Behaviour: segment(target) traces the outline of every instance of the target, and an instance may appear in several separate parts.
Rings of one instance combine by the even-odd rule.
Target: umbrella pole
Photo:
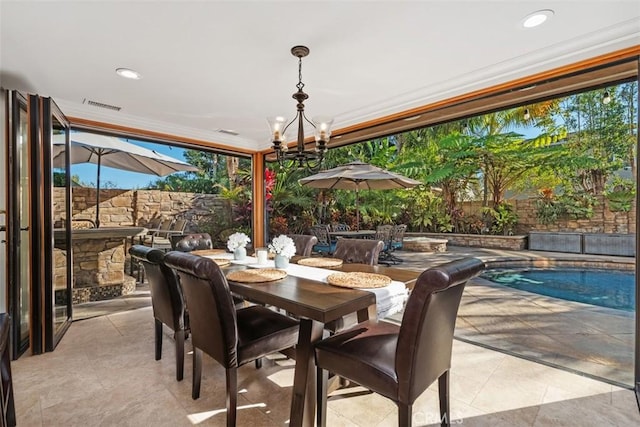
[[[357,217],[356,226],[356,230],[359,231],[360,222],[359,217],[359,190],[357,186],[356,188],[356,219]]]
[[[97,168],[97,173],[96,196],[96,218],[95,220],[96,228],[100,227],[99,213],[100,195],[99,193],[100,189],[100,183],[101,161],[101,157],[102,157],[100,153],[98,153]]]

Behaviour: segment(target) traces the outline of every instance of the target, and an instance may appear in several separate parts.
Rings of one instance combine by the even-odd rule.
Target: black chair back
[[[453,337],[457,314],[464,288],[467,282],[485,269],[484,262],[474,258],[466,258],[428,269],[419,276],[407,303],[399,332],[396,353],[396,371],[398,378],[400,401],[412,402],[442,374],[450,369]]]
[[[175,235],[170,238],[173,250],[177,250],[183,252],[190,252],[196,250],[204,250],[213,248],[213,244],[211,236],[207,233],[195,233],[191,234],[185,234]]]
[[[211,356],[225,368],[238,367],[237,348],[238,341],[236,311],[231,293],[226,278],[215,262],[210,259],[186,253],[176,252],[169,252],[165,258],[165,263],[178,272],[190,314],[190,325],[193,345]]]
[[[384,247],[384,243],[381,241],[369,239],[354,239],[342,238],[337,241],[333,257],[342,259],[344,263],[358,263],[372,265],[377,265],[379,256]]]
[[[142,245],[134,245],[130,249],[131,256],[142,262],[149,283],[154,317],[175,331],[181,330],[185,328],[184,320],[185,306],[181,287],[176,274],[173,270],[165,265],[164,261],[165,253],[161,250]]]
[[[316,236],[311,235],[289,234],[288,236],[293,240],[296,248],[296,255],[303,256],[307,257],[312,255],[313,246],[317,244],[318,240]]]

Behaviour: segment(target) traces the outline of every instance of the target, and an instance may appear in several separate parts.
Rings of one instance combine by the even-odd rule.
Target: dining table
[[[349,238],[368,239],[372,239],[376,234],[376,230],[350,230],[346,231],[330,231],[329,234],[332,240],[334,240],[339,237],[342,238]]]
[[[256,283],[247,283],[228,280],[231,292],[255,303],[270,305],[283,310],[297,317],[300,321],[298,341],[295,350],[295,366],[291,405],[290,426],[313,426],[315,418],[316,394],[316,370],[314,356],[314,343],[323,338],[324,324],[351,314],[356,313],[358,323],[376,315],[376,299],[379,295],[370,290],[339,287],[328,284],[325,279],[327,270],[308,267],[312,274],[301,275],[296,272],[301,266],[291,264],[286,277],[276,281]],[[413,286],[420,272],[396,268],[358,264],[344,264],[337,268],[332,268],[328,273],[339,271],[348,272],[363,272],[384,274],[393,280],[392,284],[400,282],[409,288]],[[247,257],[245,261],[233,263],[222,268],[225,275],[234,270],[260,267],[254,257]],[[271,260],[269,265],[261,267],[273,267]],[[317,272],[316,278],[311,277]]]

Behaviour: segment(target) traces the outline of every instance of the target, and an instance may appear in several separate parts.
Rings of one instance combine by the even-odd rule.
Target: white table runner
[[[408,291],[404,283],[396,281],[392,281],[388,286],[381,288],[358,288],[358,290],[368,291],[374,293],[376,297],[376,307],[378,319],[380,319],[401,312],[408,297]],[[285,270],[291,275],[297,277],[320,281],[327,283],[327,277],[337,271],[333,270],[306,266],[291,263]],[[257,259],[254,257],[246,257],[246,259],[241,261],[233,260],[233,254],[216,254],[206,257],[213,258],[224,258],[231,259],[234,264],[246,265],[251,268],[275,268],[275,262],[271,259],[265,264],[257,264]]]

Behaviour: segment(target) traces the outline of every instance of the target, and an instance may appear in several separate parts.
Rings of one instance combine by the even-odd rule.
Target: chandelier
[[[267,118],[272,133],[273,147],[278,163],[283,167],[293,160],[297,168],[305,168],[316,171],[321,165],[331,133],[331,125],[334,120],[324,117],[319,117],[309,120],[306,116],[304,110],[304,102],[309,96],[303,91],[304,85],[302,81],[302,58],[309,54],[309,49],[305,46],[294,46],[290,51],[298,60],[299,81],[296,86],[298,90],[292,96],[297,102],[295,117],[289,122],[282,116]],[[287,144],[288,139],[286,134],[293,123],[297,123],[297,142],[295,151],[289,151]],[[304,126],[305,121],[314,128],[315,147],[306,150]]]

